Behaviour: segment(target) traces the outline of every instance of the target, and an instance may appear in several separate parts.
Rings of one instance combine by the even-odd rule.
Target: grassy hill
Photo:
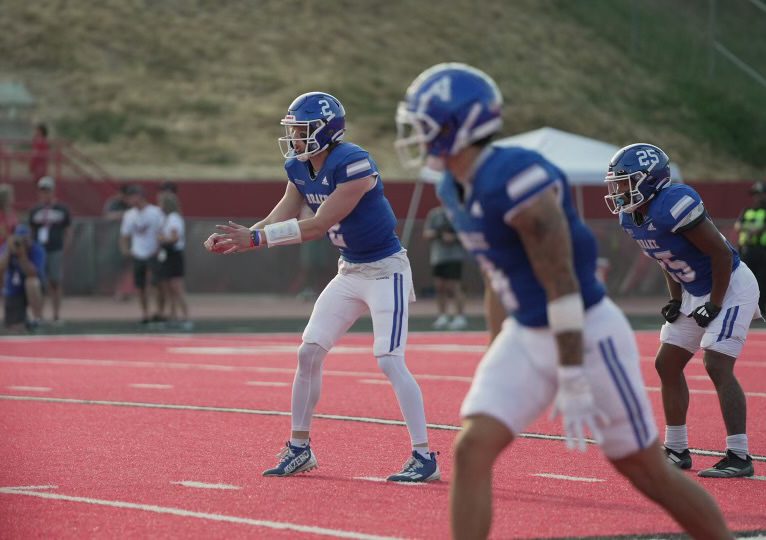
[[[372,150],[387,179],[411,176],[400,167],[392,148],[395,108],[408,83],[424,68],[441,61],[465,61],[495,76],[506,98],[506,133],[511,134],[547,125],[599,138],[620,145],[644,139],[659,144],[681,165],[687,178],[757,178],[766,167],[766,91],[716,53],[712,73],[708,37],[708,0],[510,0],[428,2],[421,0],[266,0],[209,2],[188,0],[101,1],[3,0],[0,42],[0,78],[24,81],[40,101],[39,118],[50,122],[56,135],[70,138],[117,174],[132,176],[282,177],[281,160],[275,139],[283,133],[278,121],[293,98],[302,92],[320,89],[338,96],[346,107],[350,139]],[[718,1],[716,36],[731,50],[766,76],[766,15],[746,0]]]

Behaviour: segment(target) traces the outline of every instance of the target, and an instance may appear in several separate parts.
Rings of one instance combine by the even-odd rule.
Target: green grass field
[[[400,167],[392,149],[395,107],[408,83],[423,69],[440,61],[465,61],[495,76],[506,97],[506,133],[512,134],[547,125],[595,137],[620,145],[644,139],[659,144],[680,164],[687,178],[733,179],[762,177],[766,159],[766,91],[717,54],[711,78],[708,32],[708,0],[445,0],[441,2],[348,0],[156,1],[105,1],[3,0],[0,67],[1,78],[24,81],[41,103],[36,116],[54,126],[54,134],[72,139],[116,175],[242,178],[282,178],[281,159],[275,139],[282,134],[279,120],[292,99],[302,92],[320,89],[335,94],[346,106],[350,139],[371,149],[388,180],[412,176]],[[716,36],[727,47],[766,76],[766,14],[747,0],[718,0]]]

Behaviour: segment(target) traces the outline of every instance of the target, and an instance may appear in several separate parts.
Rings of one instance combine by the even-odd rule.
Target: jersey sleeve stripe
[[[699,202],[697,206],[692,209],[680,220],[676,224],[672,229],[671,232],[675,232],[680,229],[692,223],[702,215],[705,211],[703,203]]]
[[[535,164],[520,172],[521,173],[509,179],[506,187],[509,197],[513,200],[521,199],[526,194],[543,184],[550,179],[546,170],[539,165]]]
[[[351,176],[367,169],[371,169],[371,165],[368,159],[363,160],[359,161],[347,165],[346,170],[346,175]]]
[[[678,201],[671,209],[670,212],[673,218],[677,220],[684,210],[694,203],[694,199],[688,195],[686,195]]]

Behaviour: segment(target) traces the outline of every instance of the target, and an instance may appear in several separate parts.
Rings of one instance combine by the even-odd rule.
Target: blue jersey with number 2
[[[536,277],[519,235],[510,223],[515,213],[522,211],[526,205],[543,191],[553,189],[557,194],[570,230],[574,268],[585,307],[591,307],[605,296],[604,288],[595,276],[597,253],[595,238],[579,218],[572,204],[568,183],[562,171],[546,160],[538,153],[498,141],[486,147],[475,166],[470,190],[462,200],[459,194],[459,188],[454,178],[448,173],[439,185],[438,193],[464,246],[475,255],[507,311],[515,317],[520,324],[533,327],[547,326],[547,299],[545,291]]]
[[[696,225],[702,219],[706,219],[706,212],[699,194],[689,186],[681,184],[672,184],[659,191],[650,202],[639,226],[633,214],[623,212],[619,216],[621,226],[640,246],[645,255],[657,261],[660,266],[692,296],[704,296],[710,293],[712,288],[712,270],[710,258],[702,252],[682,234],[687,227]],[[740,261],[738,252],[726,241],[733,255],[732,270],[738,267]]]
[[[285,168],[289,179],[301,193],[309,207],[315,212],[340,184],[351,181],[373,176],[377,179],[375,186],[363,196],[354,209],[339,223],[333,226],[327,233],[331,242],[339,248],[342,258],[353,263],[361,263],[377,261],[401,251],[402,247],[395,231],[396,219],[392,209],[384,194],[382,181],[376,164],[367,151],[360,147],[351,143],[343,142],[332,149],[321,169],[312,177],[309,161],[302,162],[294,158],[286,159]]]

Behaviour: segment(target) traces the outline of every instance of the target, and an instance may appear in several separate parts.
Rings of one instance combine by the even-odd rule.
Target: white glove
[[[558,390],[550,418],[553,419],[560,414],[562,418],[567,448],[572,449],[576,448],[583,453],[586,449],[585,426],[589,429],[595,441],[600,444],[604,439],[598,424],[607,425],[608,418],[604,413],[596,408],[590,386],[582,366],[559,366],[558,371]]]

